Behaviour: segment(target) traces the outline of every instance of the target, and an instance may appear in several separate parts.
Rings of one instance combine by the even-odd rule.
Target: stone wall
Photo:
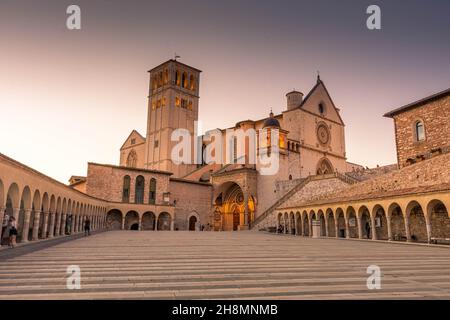
[[[212,201],[212,186],[209,184],[196,183],[191,181],[184,181],[180,179],[170,179],[170,186],[171,198],[175,203],[175,224],[174,228],[180,230],[188,230],[188,220],[191,215],[195,215],[200,219],[199,223],[206,226],[210,221],[210,216],[213,210],[211,205]]]
[[[151,178],[155,178],[157,182],[156,185],[156,204],[163,204],[163,194],[169,191],[169,178],[170,174],[160,173],[156,171],[144,170],[105,165],[90,163],[88,165],[88,172],[86,186],[86,190],[87,194],[98,198],[113,202],[122,202],[123,190],[123,180],[126,175],[130,176],[131,180],[130,185],[130,202],[134,204],[135,194],[135,184],[137,176],[141,175],[145,178],[144,193],[144,204],[149,203],[149,184]]]
[[[407,166],[407,158],[416,158],[418,155],[427,154],[433,149],[446,146],[450,146],[450,95],[428,103],[426,105],[414,108],[396,115],[394,117],[396,132],[397,153],[399,166],[402,167]],[[415,123],[419,120],[423,121],[425,130],[425,140],[421,142],[417,142],[415,138]]]

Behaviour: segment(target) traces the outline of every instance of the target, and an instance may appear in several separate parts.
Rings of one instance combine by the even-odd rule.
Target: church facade
[[[169,60],[148,71],[150,76],[147,113],[147,130],[145,137],[134,129],[120,148],[120,163],[116,166],[90,163],[86,178],[76,182],[73,187],[92,196],[118,203],[148,206],[160,205],[173,207],[174,215],[167,219],[166,228],[176,230],[184,230],[204,228],[225,231],[249,229],[254,221],[284,195],[290,188],[309,176],[351,172],[362,167],[346,161],[345,142],[345,125],[336,106],[323,81],[318,77],[316,83],[306,96],[300,91],[287,92],[285,109],[280,115],[271,113],[264,119],[239,121],[235,126],[216,130],[220,134],[221,148],[212,148],[213,155],[220,153],[225,162],[205,162],[204,155],[213,139],[208,139],[210,131],[201,136],[196,132],[199,110],[199,92],[201,71],[175,60]],[[173,141],[172,134],[178,129],[186,130],[196,143],[192,143],[190,153],[199,156],[197,163],[173,163],[171,154],[178,141]],[[279,159],[278,168],[275,174],[261,174],[261,163],[251,163],[249,153],[254,150],[257,155],[268,150],[260,141],[266,141],[270,145],[276,132]],[[112,225],[126,229],[141,228],[142,220],[150,220],[153,228],[158,224],[156,215],[152,214],[146,219],[136,210],[132,210],[133,218],[131,223],[125,218],[129,213],[115,208],[111,215]],[[245,135],[251,132],[256,133],[256,142],[253,146],[248,139],[238,140],[234,133],[239,131]],[[243,161],[239,161],[237,151],[242,146]]]

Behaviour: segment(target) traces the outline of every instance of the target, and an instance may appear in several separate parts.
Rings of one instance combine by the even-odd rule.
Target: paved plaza
[[[17,253],[9,249],[0,251],[0,299],[331,299],[417,298],[436,299],[450,299],[450,248],[377,242],[330,239],[316,239],[256,232],[190,232],[112,231],[68,241],[60,241],[53,245],[42,243],[38,247],[26,246],[17,249]],[[66,268],[70,265],[78,265],[81,269],[81,290],[68,290],[66,286]],[[368,275],[366,271],[369,265],[378,265],[382,270],[381,290],[368,290],[366,283]]]

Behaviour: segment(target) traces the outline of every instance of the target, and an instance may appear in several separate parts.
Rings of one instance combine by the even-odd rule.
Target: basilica
[[[229,137],[222,137],[222,153],[231,153],[227,163],[189,163],[175,164],[171,158],[171,152],[176,143],[170,138],[175,129],[187,129],[195,139],[195,124],[198,120],[199,106],[200,70],[174,60],[169,60],[149,71],[150,76],[147,127],[145,136],[134,130],[130,134],[120,149],[120,162],[117,167],[90,163],[87,177],[76,180],[72,186],[90,195],[112,201],[139,204],[166,204],[174,207],[173,228],[181,230],[205,226],[215,230],[239,230],[248,229],[259,215],[272,206],[289,188],[308,176],[351,172],[362,167],[346,161],[344,123],[337,108],[324,83],[320,78],[306,95],[298,91],[287,92],[285,109],[280,115],[271,113],[264,119],[239,121],[233,128],[220,129],[223,133],[254,130],[259,133],[263,129],[278,132],[279,162],[276,174],[266,175],[260,174],[260,164],[247,161],[237,161],[237,140]],[[251,144],[246,139],[243,149],[248,153]],[[202,141],[203,150],[208,146],[207,140],[199,137]],[[257,154],[264,146],[257,145]],[[125,227],[131,227],[133,223],[127,223]]]
[[[267,106],[267,118],[239,121],[232,127],[213,130],[224,147],[211,152],[230,160],[224,163],[205,161],[204,154],[212,147],[211,131],[199,136],[196,128],[199,112],[200,70],[172,59],[149,70],[147,129],[144,135],[133,129],[120,147],[120,162],[116,164],[89,163],[86,176],[72,176],[67,186],[0,153],[0,216],[15,216],[18,221],[18,238],[22,243],[79,232],[88,216],[94,229],[151,230],[231,231],[252,230],[310,236],[429,242],[445,242],[450,236],[450,219],[448,215],[450,187],[450,89],[398,108],[384,116],[394,119],[398,164],[370,169],[348,162],[346,156],[345,123],[323,80],[318,75],[308,93],[293,91],[286,93],[286,104],[281,114],[274,114]],[[172,136],[180,129],[189,134],[195,142],[190,150],[200,161],[175,163],[172,152],[177,143]],[[250,161],[253,149],[259,155],[277,153],[277,170],[275,174],[263,174],[263,163]],[[249,132],[255,132],[258,139],[252,145]],[[244,139],[238,139],[236,132],[244,133]]]

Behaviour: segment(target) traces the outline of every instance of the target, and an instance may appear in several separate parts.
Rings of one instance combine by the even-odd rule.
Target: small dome
[[[263,128],[270,127],[275,127],[280,128],[280,124],[278,120],[274,118],[274,115],[272,111],[270,113],[270,117],[265,120],[264,123]]]

